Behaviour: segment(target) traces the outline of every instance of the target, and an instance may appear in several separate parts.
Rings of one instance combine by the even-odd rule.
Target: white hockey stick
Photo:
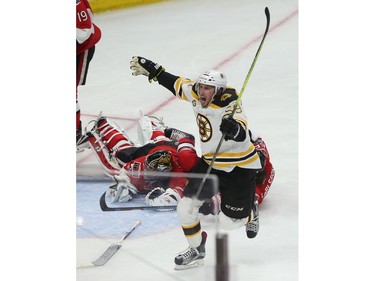
[[[137,220],[130,230],[126,232],[124,236],[119,242],[115,243],[108,247],[106,251],[97,259],[96,260],[91,262],[93,264],[79,266],[79,268],[82,268],[96,266],[103,266],[122,246],[123,241],[141,224],[141,220]]]

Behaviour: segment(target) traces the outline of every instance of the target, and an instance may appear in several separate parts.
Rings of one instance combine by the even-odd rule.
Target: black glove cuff
[[[246,136],[245,130],[243,128],[238,122],[231,117],[227,119],[223,119],[220,129],[225,135],[224,139],[227,140],[233,140],[239,142],[245,140]]]
[[[151,74],[151,71],[148,78],[150,83],[151,81],[152,83],[152,79],[154,81],[158,81],[157,77],[166,70],[161,66],[154,71]]]

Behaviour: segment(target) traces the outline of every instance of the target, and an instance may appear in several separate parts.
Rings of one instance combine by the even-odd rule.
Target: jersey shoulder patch
[[[226,89],[221,95],[217,96],[215,96],[213,101],[211,103],[219,107],[225,107],[229,105],[232,102],[238,99],[238,96],[236,90],[233,88],[226,88]]]

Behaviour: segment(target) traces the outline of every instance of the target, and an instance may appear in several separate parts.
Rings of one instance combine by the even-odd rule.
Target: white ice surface
[[[102,38],[97,46],[95,55],[90,67],[86,85],[79,88],[79,98],[84,126],[100,112],[114,120],[132,136],[136,137],[135,127],[140,108],[145,114],[161,115],[167,125],[191,132],[199,139],[191,106],[174,98],[167,90],[155,83],[150,84],[145,77],[133,77],[129,68],[129,61],[133,55],[143,56],[161,64],[171,73],[195,79],[203,70],[216,68],[226,73],[230,85],[240,90],[252,62],[265,28],[264,7],[269,7],[271,18],[270,30],[243,96],[243,102],[252,128],[261,134],[267,144],[276,173],[276,177],[269,193],[260,208],[260,231],[256,239],[248,240],[243,229],[229,233],[229,260],[233,276],[231,280],[284,281],[298,281],[298,78],[298,2],[294,0],[279,1],[217,0],[188,0],[184,1],[172,1],[95,15],[95,21],[102,31]],[[117,211],[109,225],[105,215],[99,212],[94,219],[103,228],[115,229],[112,233],[101,235],[92,222],[86,224],[84,216],[82,226],[77,226],[77,266],[95,259],[137,219],[146,221],[126,241],[117,254],[103,267],[77,269],[77,281],[152,280],[214,280],[215,250],[215,232],[212,219],[203,220],[202,225],[208,232],[206,266],[185,271],[174,271],[173,260],[176,253],[186,248],[187,244],[174,214],[161,214],[153,215],[143,212],[131,212],[131,216]],[[90,150],[77,155],[77,176],[100,176],[104,174]],[[77,204],[81,202],[80,192],[88,187],[77,190]],[[88,235],[91,230],[98,236]],[[88,208],[98,207],[90,203]],[[116,227],[111,222],[117,219]],[[168,219],[169,226],[163,228]],[[77,213],[82,209],[77,205]],[[84,228],[89,228],[85,236]]]

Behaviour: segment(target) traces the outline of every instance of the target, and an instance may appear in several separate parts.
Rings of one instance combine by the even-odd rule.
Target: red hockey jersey
[[[92,47],[100,40],[101,36],[101,30],[93,23],[92,18],[92,11],[90,6],[87,0],[77,0],[76,5],[76,51],[77,55]]]
[[[145,160],[148,155],[160,150],[166,150],[171,152],[172,156],[172,170],[169,172],[176,173],[185,173],[189,172],[199,159],[194,149],[188,148],[185,146],[190,143],[193,148],[195,143],[189,139],[184,138],[180,140],[177,148],[171,145],[159,145],[148,152],[148,154],[125,164],[122,169],[126,170],[129,177],[133,185],[136,186],[140,193],[147,193],[156,187],[171,188],[176,190],[181,197],[184,188],[188,181],[187,177],[172,177],[172,173],[170,178],[162,178],[158,177],[154,178],[148,176],[148,173],[144,174],[145,168]]]

